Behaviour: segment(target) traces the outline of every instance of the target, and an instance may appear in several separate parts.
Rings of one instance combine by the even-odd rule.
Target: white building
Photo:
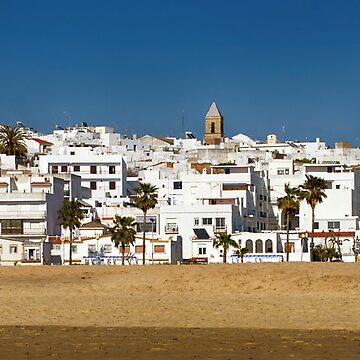
[[[50,259],[50,247],[49,236],[60,235],[60,229],[57,211],[62,207],[64,195],[64,182],[60,179],[51,176],[45,177],[31,174],[31,170],[2,170],[0,181],[0,242],[2,254],[0,256],[1,262],[9,263],[14,262],[21,262],[21,264],[39,264],[48,263]]]
[[[126,196],[126,164],[122,156],[113,154],[94,154],[92,148],[86,147],[72,148],[64,148],[64,155],[39,155],[39,170],[41,174],[56,174],[61,175],[74,174],[80,176],[82,189],[82,198],[100,201],[104,199],[114,197],[114,198]]]

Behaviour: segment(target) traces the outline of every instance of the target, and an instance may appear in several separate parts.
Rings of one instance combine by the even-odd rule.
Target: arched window
[[[249,253],[253,253],[253,241],[249,239],[248,241],[247,239],[245,246],[248,252]]]
[[[212,122],[211,124],[210,131],[212,134],[215,133],[215,122]]]
[[[263,244],[262,240],[258,239],[257,241],[256,239],[255,246],[255,252],[258,253],[263,253]]]
[[[273,245],[272,240],[268,239],[265,242],[265,253],[273,253]]]

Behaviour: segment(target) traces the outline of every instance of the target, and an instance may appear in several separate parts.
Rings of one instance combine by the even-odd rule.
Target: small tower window
[[[212,134],[215,133],[215,122],[213,122],[211,123],[211,127],[210,131]]]

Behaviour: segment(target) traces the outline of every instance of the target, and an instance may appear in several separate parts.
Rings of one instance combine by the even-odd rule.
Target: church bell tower
[[[205,120],[205,130],[204,143],[207,145],[217,145],[224,141],[224,130],[223,117],[220,112],[215,102],[212,103],[206,115]]]

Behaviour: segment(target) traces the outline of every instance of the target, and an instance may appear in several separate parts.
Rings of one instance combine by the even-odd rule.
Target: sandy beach
[[[0,332],[0,352],[4,359],[39,358],[77,359],[122,358],[208,358],[287,359],[327,359],[360,358],[360,264],[328,263],[300,264],[263,264],[175,266],[89,267],[82,266],[64,267],[0,267],[0,303],[1,309]]]

